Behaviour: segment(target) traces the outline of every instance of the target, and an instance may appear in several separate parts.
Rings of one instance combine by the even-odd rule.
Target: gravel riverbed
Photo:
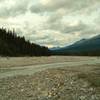
[[[65,69],[60,69],[60,68],[58,69],[51,69],[47,70],[37,73],[31,76],[25,75],[27,76],[19,76],[7,78],[0,79],[0,100],[100,100],[100,96],[99,92],[96,91],[96,88],[92,87],[89,82],[81,78],[78,78],[78,74],[80,74],[80,72],[78,71],[73,71]]]

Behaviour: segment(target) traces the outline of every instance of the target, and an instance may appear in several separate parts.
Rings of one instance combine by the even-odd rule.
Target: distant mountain
[[[0,56],[45,56],[50,55],[50,50],[46,47],[40,46],[36,44],[32,43],[31,44],[28,40],[27,42],[24,37],[17,36],[15,32],[13,31],[9,31],[8,29],[8,31],[5,29],[0,29]]]
[[[88,39],[83,39],[79,41],[78,41],[73,44],[69,46],[66,46],[66,47],[55,50],[52,50],[52,53],[56,55],[90,55],[88,56],[100,55],[100,35],[96,36],[92,38]]]
[[[74,45],[78,45],[81,44],[87,40],[88,39],[82,39],[74,43]]]

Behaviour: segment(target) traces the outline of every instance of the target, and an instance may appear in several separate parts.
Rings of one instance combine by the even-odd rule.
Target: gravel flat
[[[54,62],[46,64],[42,64],[38,62],[39,63],[35,65],[33,64],[34,65],[25,66],[11,67],[1,67],[0,70],[1,74],[0,72],[0,78],[13,77],[13,76],[22,75],[31,75],[37,72],[42,71],[49,68],[49,69],[52,68],[66,67],[71,66],[69,67],[74,66],[72,67],[76,66],[80,66],[85,65],[83,66],[87,65],[100,64],[100,59],[94,58],[91,59],[91,58],[87,60],[83,60],[83,61],[79,59],[79,61],[77,60],[78,61],[70,60],[72,61],[67,61],[67,60],[62,62],[62,59],[61,62]],[[16,60],[15,61],[17,64]]]
[[[41,71],[43,72],[36,73],[32,76],[21,76],[6,78],[0,80],[0,100],[100,100],[100,95],[96,90],[96,88],[92,87],[89,82],[84,80],[85,79],[79,79],[78,77],[79,71],[74,71],[63,69],[48,69],[50,70]]]
[[[35,63],[31,61],[31,63],[27,62],[25,64],[22,62],[21,62],[18,64],[17,65],[16,61],[22,60],[21,61],[26,61],[26,58],[8,58],[10,59],[5,58],[1,58],[1,60],[0,61],[4,61],[0,63],[0,67],[1,65],[0,72],[0,100],[100,100],[100,59],[96,57],[86,57],[86,59],[83,57],[60,57],[49,57],[51,58],[47,58],[52,61],[49,61],[45,62],[46,60],[43,62],[41,58],[40,59],[40,62],[33,64]],[[28,60],[29,62],[29,59],[39,59],[39,58],[29,58]],[[10,63],[12,59],[13,63],[11,65]],[[13,66],[11,66],[15,63],[16,63],[13,68]],[[9,64],[9,66],[5,66],[8,64]],[[43,59],[47,59],[46,58],[43,58]],[[54,60],[55,58],[55,61],[53,61]],[[4,63],[5,60],[6,62]],[[60,60],[61,58],[61,62]],[[3,67],[2,65],[3,63]]]

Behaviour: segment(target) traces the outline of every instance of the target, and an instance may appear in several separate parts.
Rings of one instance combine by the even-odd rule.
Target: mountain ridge
[[[87,39],[82,39],[76,42],[69,46],[66,46],[57,50],[51,51],[54,53],[52,54],[59,55],[91,55],[89,56],[95,55],[93,56],[98,55],[100,55],[100,35],[98,35],[91,38]]]

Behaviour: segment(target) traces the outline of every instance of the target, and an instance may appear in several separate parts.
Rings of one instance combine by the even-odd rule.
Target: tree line
[[[13,31],[2,28],[0,28],[0,56],[49,56],[50,54],[50,52],[48,48],[43,46],[38,45],[34,43],[30,43],[29,41],[25,40],[25,37],[16,36],[18,35],[16,33],[13,29]]]

